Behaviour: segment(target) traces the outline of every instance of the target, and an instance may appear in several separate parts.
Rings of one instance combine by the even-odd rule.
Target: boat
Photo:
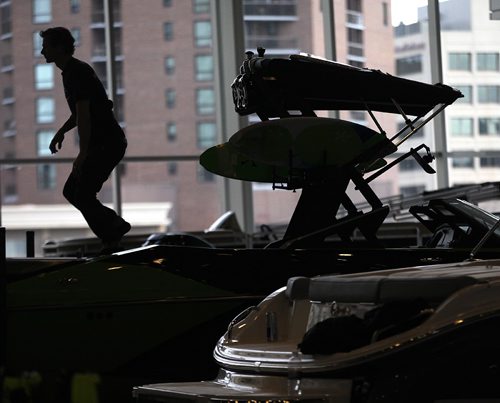
[[[405,266],[462,261],[474,252],[478,258],[498,257],[498,233],[494,231],[489,242],[476,252],[474,246],[498,223],[498,217],[461,198],[436,199],[410,209],[416,220],[428,229],[431,242],[420,246],[387,247],[377,235],[390,210],[370,188],[369,182],[405,158],[415,158],[426,172],[434,173],[430,163],[433,157],[425,143],[387,164],[386,158],[406,139],[462,95],[459,91],[442,84],[426,84],[389,75],[376,70],[357,68],[304,55],[293,55],[286,59],[266,58],[261,50],[257,56],[248,56],[232,86],[236,112],[242,114],[257,112],[263,122],[237,132],[227,143],[206,150],[200,157],[200,163],[215,173],[235,179],[271,181],[276,189],[302,192],[283,237],[261,248],[216,248],[188,245],[149,245],[99,257],[63,258],[7,258],[6,370],[5,375],[16,378],[30,370],[41,374],[41,385],[55,383],[49,390],[69,391],[68,385],[83,374],[93,374],[100,378],[101,401],[128,400],[132,386],[162,380],[200,380],[216,374],[218,367],[211,357],[213,347],[231,319],[286,283],[290,277],[363,272]],[[378,131],[340,120],[314,116],[315,109],[364,109],[374,118]],[[402,114],[410,134],[403,130],[390,138],[380,127],[372,111]],[[368,209],[358,209],[345,191],[351,181],[366,200]],[[345,154],[329,154],[352,137],[355,147]],[[254,141],[272,141],[274,145],[260,155]],[[321,152],[317,154],[317,139],[323,140]],[[289,109],[299,110],[300,115],[290,116]],[[268,137],[259,136],[259,131],[267,130]],[[329,131],[336,141],[328,140]]]
[[[497,383],[500,365],[500,259],[484,260],[469,259],[463,262],[426,266],[417,266],[353,274],[290,278],[286,284],[230,322],[227,330],[215,346],[214,357],[220,368],[217,377],[205,381],[180,383],[168,382],[135,386],[133,393],[136,402],[246,402],[251,403],[346,402],[491,402],[500,400],[500,390]]]

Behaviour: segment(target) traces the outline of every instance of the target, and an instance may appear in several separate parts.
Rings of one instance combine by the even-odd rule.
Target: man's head
[[[42,31],[38,34],[41,36],[43,41],[41,54],[45,56],[47,62],[53,62],[58,55],[72,56],[75,49],[75,40],[71,33],[67,28],[61,27],[53,27]]]

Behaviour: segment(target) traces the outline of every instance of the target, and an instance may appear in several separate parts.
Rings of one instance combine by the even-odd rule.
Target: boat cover
[[[344,64],[301,54],[291,55],[288,59],[276,58],[254,57],[245,61],[240,70],[241,74],[237,76],[232,85],[236,112],[243,116],[253,113],[263,114],[268,117],[283,117],[283,111],[346,110],[368,110],[390,113],[401,113],[394,102],[400,106],[406,115],[417,116],[424,116],[436,106],[443,104],[448,105],[463,96],[460,91],[443,84],[429,84],[398,77],[378,70],[359,68]]]

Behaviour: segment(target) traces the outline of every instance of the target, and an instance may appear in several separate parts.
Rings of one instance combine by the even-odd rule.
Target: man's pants
[[[88,151],[87,159],[83,162],[81,172],[76,175],[73,170],[67,180],[64,187],[63,194],[67,200],[81,212],[91,229],[97,237],[104,241],[110,241],[113,237],[113,229],[120,225],[124,220],[117,215],[115,211],[103,205],[97,198],[97,194],[101,189],[104,183],[109,177],[111,173],[124,156],[127,145],[124,139],[123,144],[119,142],[111,146],[105,146],[94,148]]]

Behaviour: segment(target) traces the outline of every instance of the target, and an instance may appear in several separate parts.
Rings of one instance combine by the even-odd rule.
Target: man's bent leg
[[[68,196],[65,195],[72,204],[81,211],[91,230],[105,243],[119,241],[125,233],[129,231],[131,227],[124,219],[117,215],[115,211],[103,205],[97,198],[97,194],[101,189],[103,184],[108,178],[115,166],[121,158],[114,156],[97,153],[89,156],[82,167],[82,172],[77,176],[72,173],[73,179],[68,187]]]

